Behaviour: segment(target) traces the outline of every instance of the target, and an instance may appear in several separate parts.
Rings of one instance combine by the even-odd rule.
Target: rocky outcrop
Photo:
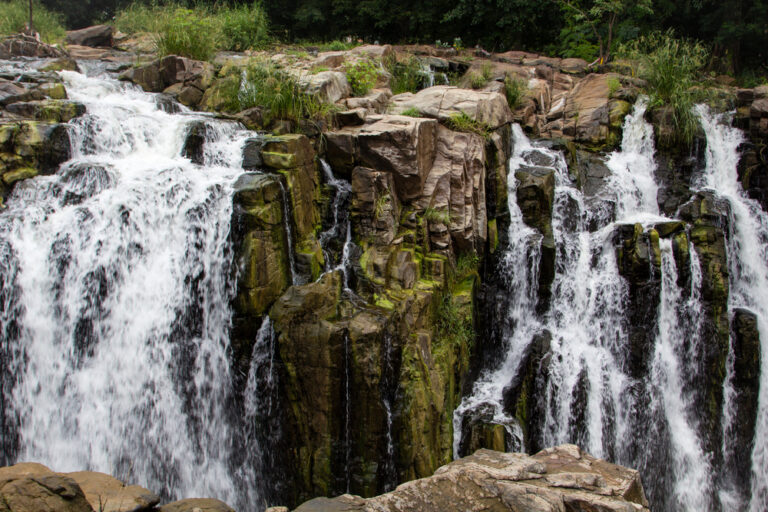
[[[531,456],[517,453],[504,453],[482,450],[440,468],[430,477],[402,484],[394,491],[374,498],[364,499],[348,494],[333,499],[317,498],[299,506],[294,512],[370,511],[402,512],[416,510],[424,512],[451,510],[517,510],[549,512],[592,511],[596,512],[633,511],[649,511],[638,472],[597,459],[583,452],[576,445],[562,445]]]
[[[385,244],[395,238],[402,211],[404,228],[408,230],[426,229],[430,249],[447,254],[452,250],[479,250],[484,246],[487,235],[487,211],[485,207],[485,142],[480,135],[450,131],[431,119],[391,115],[379,116],[367,116],[363,126],[351,126],[326,134],[328,159],[339,173],[351,173],[353,187],[353,213],[359,221],[355,223],[357,237],[363,240],[383,229]],[[373,172],[388,175],[372,181]],[[371,188],[374,182],[379,183],[378,188]]]
[[[421,90],[417,94],[405,93],[394,96],[391,101],[390,112],[398,114],[411,109],[415,109],[423,116],[446,121],[453,115],[464,113],[474,120],[492,129],[496,129],[512,121],[512,115],[505,96],[497,92],[477,91],[448,86],[436,86]]]
[[[66,52],[59,48],[44,43],[33,37],[21,34],[17,34],[0,40],[0,59],[11,59],[19,57],[46,58],[58,58],[67,56]]]
[[[66,44],[93,47],[111,47],[113,43],[113,27],[109,25],[96,25],[81,29],[67,32],[66,37]]]

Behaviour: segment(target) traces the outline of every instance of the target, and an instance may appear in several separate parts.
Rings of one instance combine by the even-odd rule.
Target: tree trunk
[[[33,18],[33,0],[29,0],[29,24],[28,29],[30,34],[34,34],[35,30],[34,31]]]

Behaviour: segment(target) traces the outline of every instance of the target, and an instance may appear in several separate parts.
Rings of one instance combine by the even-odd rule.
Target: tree
[[[596,62],[603,64],[609,60],[617,26],[632,14],[641,15],[653,14],[652,0],[558,0],[565,10],[571,15],[574,23],[588,26],[596,40],[599,50],[599,57]]]

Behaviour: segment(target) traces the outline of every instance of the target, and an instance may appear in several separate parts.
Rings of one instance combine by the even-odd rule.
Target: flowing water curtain
[[[37,460],[63,472],[90,468],[110,473],[145,486],[168,497],[214,496],[249,510],[259,506],[260,496],[253,467],[233,476],[230,466],[239,427],[234,415],[229,355],[230,303],[234,289],[229,232],[232,211],[231,182],[241,171],[241,145],[247,133],[235,124],[203,119],[207,126],[202,166],[179,156],[192,117],[166,113],[159,108],[156,97],[118,81],[63,72],[70,97],[86,105],[88,113],[72,123],[73,158],[55,175],[18,184],[3,214],[1,241],[18,262],[1,268],[4,298],[4,358],[16,359],[16,381],[11,390],[3,380],[5,405],[4,442],[18,446],[16,460]]]

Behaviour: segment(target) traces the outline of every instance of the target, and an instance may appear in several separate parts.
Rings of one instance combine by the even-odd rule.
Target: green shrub
[[[267,16],[260,2],[255,2],[250,5],[242,5],[232,8],[220,9],[217,14],[221,27],[223,42],[223,50],[242,51],[251,48],[261,48],[269,42],[269,30]]]
[[[666,107],[670,108],[674,133],[672,140],[662,141],[666,144],[691,143],[699,127],[698,117],[693,111],[694,104],[705,99],[704,89],[695,87],[700,71],[708,60],[708,51],[700,42],[675,38],[671,30],[663,33],[653,33],[639,38],[619,50],[622,54],[637,64],[637,75],[647,81],[646,92],[649,96],[651,108]]]
[[[35,30],[40,33],[41,39],[48,43],[55,43],[63,40],[66,34],[62,16],[47,9],[36,0],[33,4],[33,21]],[[18,33],[24,30],[29,19],[29,4],[27,0],[14,0],[6,1],[0,0],[0,35],[9,35]]]
[[[473,72],[470,72],[468,75],[469,84],[472,89],[480,89],[484,87],[489,81],[481,74]]]
[[[220,46],[220,37],[216,19],[206,16],[204,12],[181,8],[174,9],[173,15],[163,20],[158,28],[157,47],[160,55],[177,55],[199,60],[208,60]]]
[[[246,67],[237,95],[237,99],[240,110],[258,106],[266,109],[265,118],[267,122],[274,119],[288,119],[292,120],[309,119],[318,120],[326,117],[332,113],[336,107],[330,104],[320,102],[317,98],[306,93],[297,78],[279,68],[270,62],[253,62]]]
[[[378,79],[379,71],[379,67],[375,61],[369,59],[367,60],[360,60],[353,64],[346,63],[345,70],[347,79],[354,95],[359,96],[364,96],[375,86]]]
[[[407,109],[400,114],[401,115],[418,118],[421,117],[421,113],[417,108],[413,107]]]
[[[527,90],[527,86],[524,81],[514,77],[507,76],[504,81],[505,89],[505,95],[510,109],[514,110],[520,106]]]
[[[445,124],[451,129],[456,131],[476,133],[485,137],[490,136],[490,129],[484,124],[472,118],[467,114],[463,111],[451,114]]]
[[[414,93],[425,87],[425,74],[421,63],[416,57],[412,56],[406,60],[398,62],[394,55],[384,61],[384,67],[391,74],[390,85],[393,94],[400,94],[406,92],[410,92]]]

